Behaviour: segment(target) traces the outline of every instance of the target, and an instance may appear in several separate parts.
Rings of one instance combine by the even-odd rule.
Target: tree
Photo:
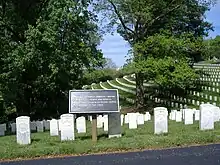
[[[193,42],[185,35],[183,35],[179,38],[173,36],[162,34],[156,34],[153,36],[148,37],[145,41],[135,45],[135,52],[139,52],[139,56],[146,56],[149,58],[142,58],[145,60],[134,62],[134,67],[132,67],[136,69],[136,72],[141,72],[145,75],[145,80],[153,81],[162,88],[167,90],[176,89],[180,89],[185,90],[190,87],[194,87],[196,79],[197,81],[198,76],[193,68],[188,65],[190,58],[190,54],[193,54],[194,51],[197,51],[197,43]]]
[[[117,65],[113,62],[111,58],[105,58],[105,61],[103,65],[103,68],[108,69],[117,69]]]
[[[211,4],[215,4],[215,1],[209,0],[210,1],[196,0],[177,0],[179,1],[171,0],[107,0],[102,0],[95,4],[97,12],[102,12],[103,16],[108,18],[111,21],[106,25],[107,29],[112,29],[116,28],[118,32],[125,40],[129,42],[132,48],[138,43],[145,40],[146,38],[155,34],[159,33],[164,30],[168,30],[177,37],[184,33],[189,33],[193,34],[192,39],[194,41],[199,37],[204,36],[208,34],[208,30],[212,29],[211,24],[204,20],[205,12],[210,9]],[[143,85],[144,75],[140,72],[136,72],[136,104],[137,108],[143,107],[144,103],[144,89]],[[134,62],[142,61],[143,56],[138,56],[139,53],[134,51],[133,56]],[[201,52],[197,52],[191,55],[193,59],[198,59],[193,56],[199,56]]]
[[[210,58],[208,59],[213,58],[215,58],[213,57],[220,59],[220,36],[217,36],[213,39],[206,40],[204,41],[207,48],[207,56]]]
[[[4,8],[2,3],[2,13],[8,13],[7,17],[11,24],[7,24],[7,27],[3,26],[0,35],[1,39],[0,47],[2,51],[0,54],[2,67],[0,74],[0,87],[5,103],[16,106],[16,111],[18,115],[30,115],[39,118],[55,116],[68,112],[68,91],[71,89],[81,89],[82,85],[84,70],[93,68],[99,65],[102,54],[97,48],[100,38],[95,15],[87,10],[89,2],[84,0],[80,1],[62,0],[58,1],[54,0],[48,1],[30,1],[35,4],[36,10],[31,18],[27,17],[20,17],[22,10],[15,8],[25,3],[30,3],[27,1],[21,1],[17,4],[12,1],[10,1],[4,5],[8,6]],[[13,18],[19,17],[15,28],[13,24]],[[20,23],[24,23],[21,31],[18,30]],[[11,18],[8,12],[12,13]]]
[[[28,29],[28,25],[35,25],[37,20],[41,13],[42,9],[48,5],[48,1],[28,0],[16,1],[10,0],[6,0],[8,1],[2,0],[4,1],[0,1],[0,50],[1,48],[0,55],[0,62],[1,66],[0,75],[0,90],[2,91],[1,95],[3,95],[3,104],[4,110],[8,108],[13,110],[14,106],[14,103],[9,101],[14,99],[15,93],[13,93],[14,87],[5,85],[11,83],[3,77],[7,77],[9,73],[13,71],[13,64],[9,61],[13,61],[14,56],[12,55],[12,51],[17,47],[22,44],[26,41],[25,35],[25,31]],[[11,92],[5,92],[11,89]],[[5,88],[9,88],[8,90]]]

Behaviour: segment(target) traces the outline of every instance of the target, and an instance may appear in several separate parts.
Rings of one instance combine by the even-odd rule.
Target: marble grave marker
[[[19,116],[21,117],[17,117],[16,120],[16,135],[17,143],[23,145],[29,144],[31,143],[31,139],[30,135],[31,137],[30,124],[30,117],[26,116]]]

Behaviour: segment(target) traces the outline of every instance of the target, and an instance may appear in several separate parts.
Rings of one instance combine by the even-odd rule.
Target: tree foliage
[[[124,71],[113,69],[107,68],[105,69],[101,69],[95,70],[91,72],[86,72],[84,75],[84,84],[90,85],[90,84],[94,83],[105,82],[108,80],[112,80],[119,77],[123,77],[126,73],[122,72]]]
[[[209,59],[213,59],[214,57],[220,59],[220,36],[216,36],[214,39],[205,40],[204,42],[206,46],[207,50],[207,55]]]
[[[197,43],[191,41],[185,37],[185,35],[181,38],[177,38],[173,36],[170,36],[162,34],[158,34],[149,37],[143,42],[139,43],[135,45],[135,51],[139,52],[138,56],[143,60],[134,62],[136,72],[142,72],[145,76],[145,80],[153,81],[162,87],[167,89],[176,88],[186,89],[188,87],[193,86],[194,83],[198,76],[195,72],[189,65],[190,54],[197,51]],[[145,57],[147,54],[148,58]]]
[[[203,40],[201,37],[193,40],[193,34],[187,33],[188,34],[183,34],[178,37],[175,36],[170,33],[158,33],[156,34],[148,37],[143,41],[140,42],[136,44],[134,48],[135,48],[134,51],[138,52],[138,56],[145,59],[149,57],[153,57],[158,59],[166,57],[171,57],[175,60],[183,59],[187,59],[192,61],[194,62],[201,61],[206,56],[205,53],[205,43],[204,45]]]
[[[172,33],[178,36],[184,33],[193,33],[194,37],[208,35],[208,30],[212,29],[212,25],[208,22],[204,20],[205,16],[205,12],[209,10],[212,4],[215,4],[216,0],[210,0],[206,1],[200,0],[180,0],[176,1],[172,0],[158,0],[154,1],[150,0],[101,0],[95,4],[96,10],[102,13],[104,17],[110,20],[107,25],[105,21],[105,27],[111,30],[115,26],[119,34],[120,34],[132,45],[147,37],[155,34],[165,29],[169,29]]]
[[[2,26],[0,46],[2,50],[0,54],[2,67],[0,77],[1,90],[3,95],[4,100],[8,106],[15,105],[18,114],[34,115],[35,117],[42,118],[45,116],[57,115],[68,112],[68,90],[82,88],[83,74],[85,70],[93,68],[100,64],[100,59],[102,59],[102,54],[97,48],[100,39],[95,15],[87,10],[89,3],[84,0],[80,1],[62,0],[59,1],[53,0],[41,2],[32,1],[36,10],[32,16],[22,17],[23,8],[16,9],[24,3],[30,4],[28,1],[16,3],[12,1],[6,3],[5,10],[2,5],[2,19],[7,12],[7,21],[12,20],[7,26]],[[23,38],[19,40],[16,36]],[[13,22],[13,17],[17,19]],[[11,17],[8,12],[12,13]],[[19,27],[20,23],[23,25]],[[16,24],[15,28],[13,24]]]
[[[115,62],[112,62],[114,61],[110,58],[105,58],[103,66],[103,68],[108,69],[117,69],[117,64],[116,66]]]
[[[189,55],[191,60],[196,61],[201,60],[202,56],[201,43],[202,42],[201,37],[208,35],[208,31],[212,30],[212,26],[209,22],[205,21],[205,12],[209,10],[212,4],[215,4],[216,0],[177,0],[179,1],[171,0],[101,0],[95,6],[97,11],[102,13],[104,17],[106,17],[110,20],[108,24],[106,24],[107,30],[116,28],[117,32],[127,41],[128,41],[133,49],[136,44],[143,43],[148,40],[150,36],[156,37],[153,35],[160,33],[167,34],[167,30],[173,37],[181,38],[183,34],[188,36],[187,41],[191,42],[195,42],[194,46],[193,51],[189,50],[184,50],[184,52],[188,51],[192,52]],[[145,77],[142,72],[136,72],[136,102],[137,108],[143,107],[144,101],[144,91],[143,82]],[[159,57],[162,59],[166,59],[166,54],[173,53],[169,50],[175,51],[175,49],[162,47],[162,51],[159,46],[154,43],[154,50],[150,50],[149,45],[145,45],[148,47],[145,51],[160,51]],[[152,57],[148,53],[142,54],[140,57],[140,53],[135,50],[133,50],[133,58],[135,63],[142,63],[149,60],[147,59]],[[164,38],[155,38],[158,39],[156,42],[160,42],[160,39],[166,42],[168,41],[162,39]],[[181,42],[180,45],[175,45],[180,49]],[[170,44],[166,44],[167,46]]]
[[[97,24],[97,15],[87,9],[92,1],[88,0],[20,0],[16,1],[12,0],[2,0],[0,4],[0,62],[1,66],[0,73],[0,94],[2,97],[0,100],[0,122],[6,120],[10,113],[16,112],[17,115],[28,115],[36,118],[53,117],[59,116],[62,113],[68,112],[68,91],[71,89],[76,89],[80,88],[84,85],[116,78],[135,71],[136,77],[137,108],[143,106],[144,100],[144,90],[143,83],[144,79],[149,81],[152,80],[162,87],[169,89],[174,88],[186,89],[191,86],[198,75],[189,67],[188,63],[203,60],[204,44],[208,44],[209,48],[204,50],[211,54],[218,53],[219,37],[208,42],[203,43],[203,37],[207,35],[209,30],[212,30],[212,26],[209,22],[205,21],[205,14],[215,2],[215,0],[106,0],[94,1],[95,10],[102,13],[104,17],[110,19],[106,26],[107,31],[116,29],[123,38],[130,43],[133,53],[133,57],[129,64],[120,71],[116,71],[116,66],[111,59],[103,58],[101,51],[96,48],[100,42],[101,36]]]

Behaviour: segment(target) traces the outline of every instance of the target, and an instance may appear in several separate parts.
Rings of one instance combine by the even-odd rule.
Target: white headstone
[[[169,120],[172,120],[172,113],[170,113],[169,116]]]
[[[36,121],[32,121],[31,123],[30,121],[30,127],[31,131],[36,131],[37,129],[37,125]]]
[[[0,136],[5,136],[6,126],[6,124],[0,124]]]
[[[22,145],[29,144],[31,143],[31,139],[30,134],[31,136],[30,125],[30,117],[26,116],[19,116],[21,117],[17,117],[16,120],[16,133],[17,143]]]
[[[148,117],[148,119],[151,120],[151,116],[149,112]]]
[[[125,116],[125,122],[124,120],[125,124],[127,124],[129,123],[129,119],[127,113]]]
[[[143,114],[137,114],[137,124],[140,125],[144,125],[144,119],[145,119]]]
[[[147,121],[151,120],[151,116],[149,112],[146,112],[144,116],[145,120],[146,121]]]
[[[11,132],[14,133],[16,132],[16,123],[12,123],[10,124],[11,128]]]
[[[200,117],[200,110],[195,110],[194,115],[195,113],[195,121],[199,121]]]
[[[86,121],[85,117],[81,116],[82,117],[78,117],[76,120],[76,126],[78,133],[86,133]]]
[[[44,132],[44,126],[43,121],[38,121],[36,122],[37,126],[37,132]]]
[[[92,116],[89,116],[89,119],[92,123]]]
[[[167,108],[163,107],[156,107],[158,108],[154,108],[154,134],[168,133],[168,113]]]
[[[61,122],[61,141],[70,140],[75,140],[74,127],[74,115],[72,114],[64,114],[60,116]]]
[[[123,126],[124,122],[124,114],[121,114],[121,126]]]
[[[103,128],[103,119],[102,115],[99,115],[97,118],[97,128]]]
[[[193,117],[194,111],[191,109],[184,109],[184,124],[187,125],[193,124]]]
[[[216,122],[220,120],[220,108],[216,106],[213,106],[214,116],[214,122]]]
[[[171,113],[172,113],[172,117],[171,120],[176,120],[176,114],[177,110],[172,110]]]
[[[58,122],[58,127],[59,131],[61,131],[62,125],[61,119],[59,119]]]
[[[43,123],[45,131],[46,130],[50,130],[50,121],[48,120],[44,120]]]
[[[145,114],[144,116],[144,120],[147,121],[148,121],[148,114]]]
[[[50,120],[50,136],[58,136],[59,135],[59,131],[58,120],[54,119]]]
[[[182,122],[182,112],[178,111],[176,111],[176,122]]]
[[[137,127],[137,114],[135,113],[128,113],[128,118],[129,124],[128,122],[129,126],[129,129],[136,129]]]
[[[191,109],[193,110],[193,114],[195,114],[196,110],[195,108]]]
[[[108,131],[108,115],[104,115],[103,118],[104,127],[104,131]]]
[[[6,130],[7,132],[7,128],[6,124],[2,124],[2,126],[5,132]]]
[[[200,107],[200,130],[209,130],[214,129],[214,114],[213,105],[209,104],[201,104]]]

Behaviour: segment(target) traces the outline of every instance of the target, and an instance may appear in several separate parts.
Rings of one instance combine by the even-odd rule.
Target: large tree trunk
[[[139,109],[143,109],[144,105],[144,84],[143,86],[144,78],[143,73],[139,72],[140,73],[135,73],[136,79],[136,108]]]

